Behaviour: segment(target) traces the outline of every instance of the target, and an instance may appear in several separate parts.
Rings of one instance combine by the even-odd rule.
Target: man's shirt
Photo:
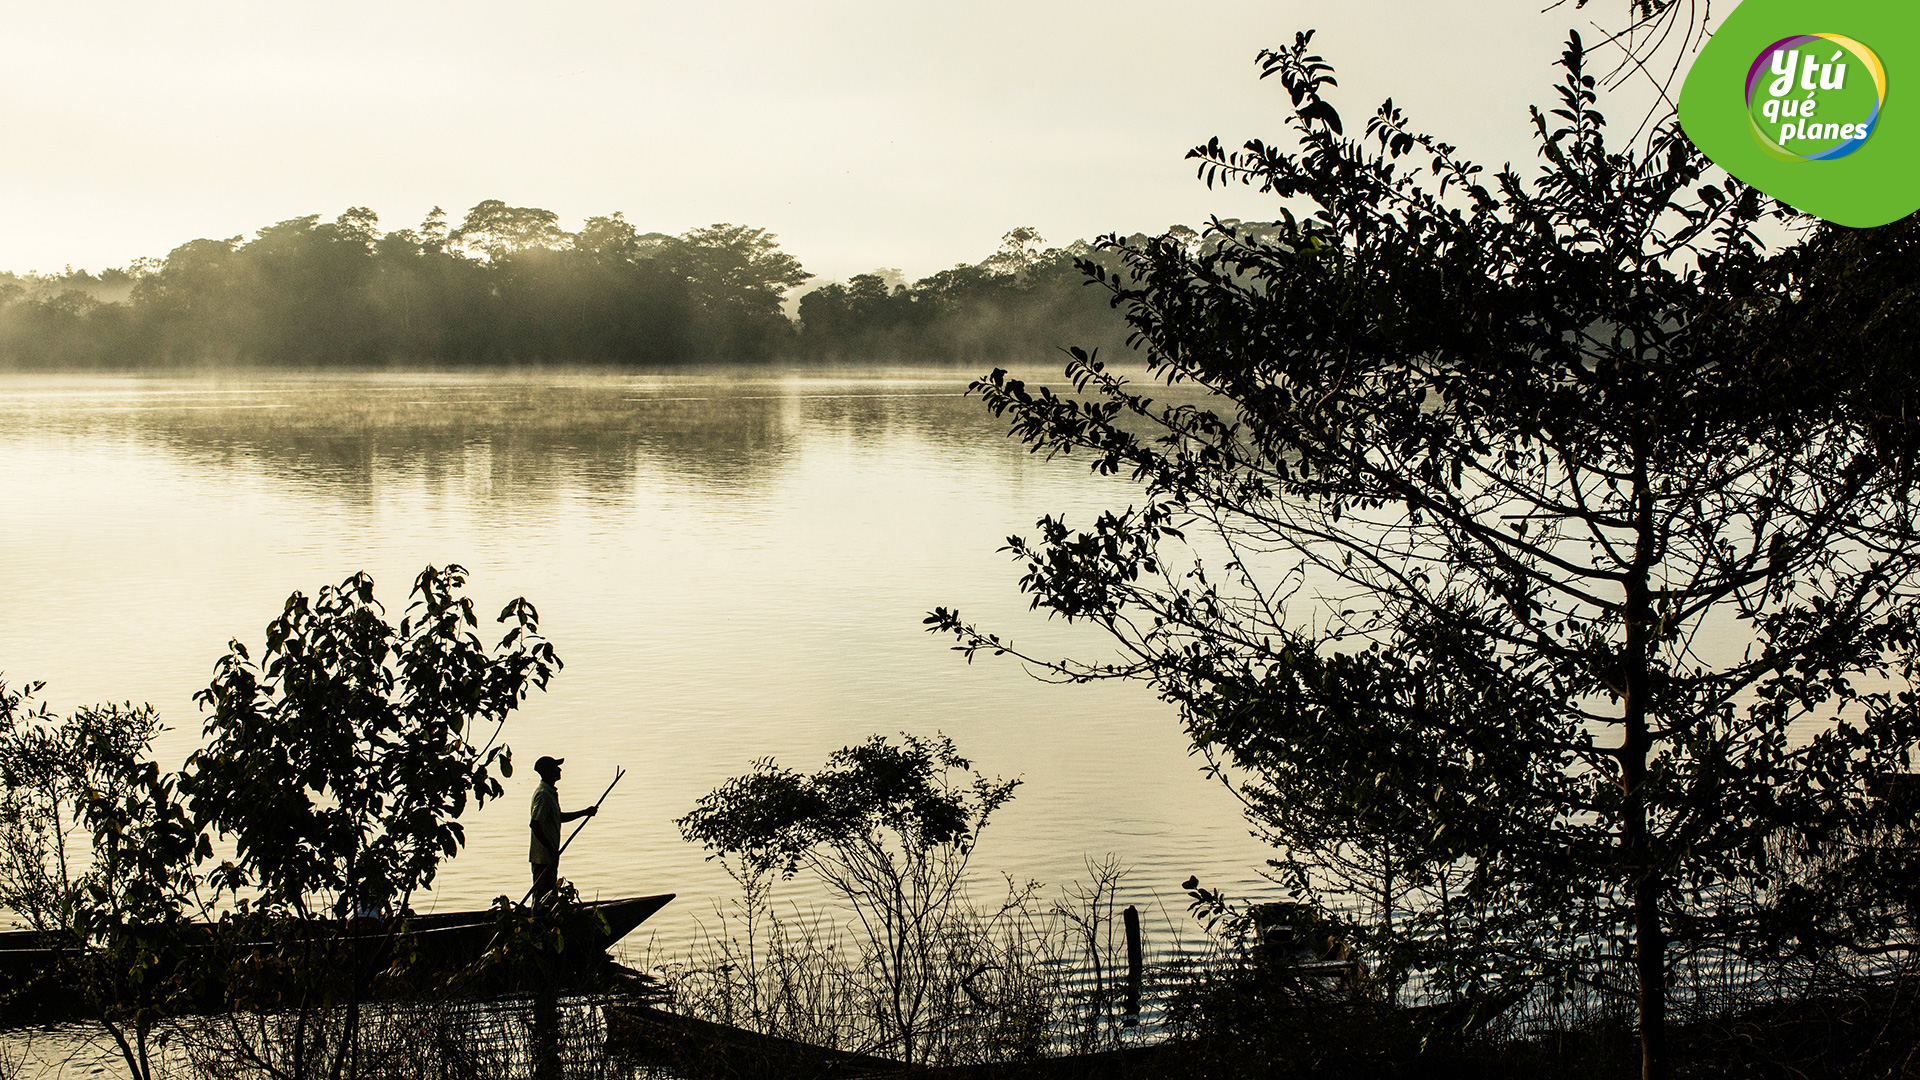
[[[543,865],[557,864],[560,844],[561,813],[556,788],[544,779],[533,793],[530,819],[531,825],[530,862]]]

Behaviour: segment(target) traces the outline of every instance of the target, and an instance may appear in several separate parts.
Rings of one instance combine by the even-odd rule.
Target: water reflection
[[[976,402],[961,397],[968,371],[937,379],[728,374],[631,379],[588,373],[557,381],[554,376],[481,378],[466,376],[281,379],[247,387],[176,380],[129,380],[80,388],[41,380],[16,380],[0,403],[0,414],[17,434],[87,438],[131,436],[167,449],[194,467],[261,470],[275,480],[363,506],[376,500],[380,478],[416,477],[430,486],[457,484],[479,498],[516,503],[554,499],[571,486],[598,493],[628,493],[642,471],[662,473],[688,483],[730,493],[773,482],[806,424],[829,438],[987,446],[999,431]]]

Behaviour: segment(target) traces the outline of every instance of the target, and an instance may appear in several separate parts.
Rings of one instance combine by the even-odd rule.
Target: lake
[[[56,710],[105,701],[153,702],[170,727],[159,754],[173,768],[199,744],[202,719],[192,699],[233,637],[255,649],[286,598],[369,570],[396,621],[423,566],[461,563],[483,612],[526,595],[567,666],[506,725],[519,767],[502,800],[467,814],[468,847],[445,867],[421,911],[477,907],[527,888],[526,819],[535,756],[564,756],[563,807],[588,805],[621,765],[628,775],[568,851],[561,870],[587,897],[675,891],[680,899],[644,927],[671,953],[735,890],[672,823],[703,794],[764,756],[810,772],[833,750],[876,733],[946,733],[982,772],[1024,781],[981,842],[973,864],[990,890],[1004,873],[1059,888],[1085,876],[1083,859],[1111,854],[1132,869],[1120,902],[1140,904],[1152,934],[1187,925],[1179,883],[1190,874],[1239,896],[1272,891],[1256,872],[1270,852],[1250,836],[1232,794],[1202,775],[1170,707],[1139,684],[1060,686],[1038,682],[1007,656],[966,662],[920,624],[932,607],[950,606],[1031,650],[1101,658],[1112,652],[1103,636],[1029,612],[1002,544],[1054,511],[1084,524],[1095,510],[1138,500],[1125,481],[1090,476],[1083,462],[1031,456],[964,389],[979,370],[695,370],[654,373],[593,372],[0,376],[0,671],[11,685],[39,679]],[[803,881],[784,895],[816,899]]]

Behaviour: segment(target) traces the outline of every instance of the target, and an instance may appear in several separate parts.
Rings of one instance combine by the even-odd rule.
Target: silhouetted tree
[[[512,207],[495,198],[481,202],[468,211],[460,226],[450,233],[447,242],[451,246],[496,260],[508,255],[534,249],[554,249],[564,246],[568,240],[567,234],[559,228],[557,213],[534,207]]]
[[[362,906],[401,912],[415,891],[431,885],[440,862],[464,845],[463,812],[501,794],[500,776],[511,776],[511,753],[497,738],[507,717],[533,689],[543,689],[561,662],[537,632],[537,613],[524,598],[509,603],[498,616],[506,635],[492,648],[480,640],[473,601],[459,594],[466,572],[453,566],[422,571],[398,628],[387,623],[364,572],[309,598],[296,592],[269,627],[259,661],[237,640],[216,666],[213,682],[196,697],[209,712],[206,746],[190,758],[178,783],[196,822],[233,840],[234,859],[208,875],[214,887],[254,898],[249,909],[268,915],[302,950],[270,977],[233,990],[256,1007],[289,1012],[293,1026],[291,1076],[315,1075],[322,1060],[333,1077],[349,1076],[360,1005],[371,972],[351,945],[344,920]],[[311,1036],[313,1011],[339,993],[347,1017],[339,1043],[327,1047]]]
[[[366,208],[351,208],[330,224],[320,224],[317,214],[290,220],[259,230],[255,239],[234,252],[234,261],[242,276],[231,302],[235,316],[244,320],[244,355],[256,360],[312,366],[330,363],[362,363],[381,356],[380,329],[370,291],[376,219]]]
[[[804,866],[850,905],[864,930],[864,959],[880,995],[874,1006],[889,1041],[910,1066],[923,1059],[938,968],[964,888],[969,858],[992,814],[1010,799],[1020,780],[986,779],[943,736],[929,739],[907,734],[897,746],[880,735],[832,753],[819,773],[804,776],[767,759],[701,798],[696,808],[678,821],[682,834],[718,855],[739,857],[751,875],[777,871],[789,877]]]
[[[697,311],[693,334],[715,358],[763,358],[782,346],[792,329],[780,309],[786,291],[811,277],[792,256],[780,251],[773,235],[763,229],[722,223],[694,230],[660,244],[656,258],[687,284]]]
[[[1719,179],[1670,121],[1636,151],[1609,146],[1580,38],[1571,38],[1555,109],[1533,113],[1543,168],[1487,175],[1386,103],[1354,139],[1323,94],[1332,72],[1301,36],[1260,63],[1292,96],[1295,151],[1255,140],[1235,153],[1214,140],[1191,152],[1208,182],[1243,180],[1307,210],[1258,236],[1216,221],[1205,236],[1107,242],[1125,272],[1086,268],[1113,293],[1158,378],[1203,392],[1190,404],[1155,401],[1082,351],[1067,370],[1079,397],[1030,388],[999,370],[973,387],[1034,451],[1086,455],[1095,471],[1132,477],[1146,501],[1076,529],[1054,516],[1010,546],[1035,607],[1107,630],[1123,655],[1113,662],[1027,658],[1063,678],[1142,678],[1177,706],[1188,731],[1281,849],[1283,878],[1312,900],[1338,884],[1361,885],[1376,902],[1358,930],[1396,972],[1426,971],[1432,989],[1493,1010],[1546,982],[1627,971],[1640,1014],[1645,1077],[1665,1077],[1669,964],[1696,949],[1905,948],[1880,921],[1792,941],[1790,869],[1774,859],[1784,837],[1871,835],[1875,785],[1908,767],[1920,730],[1912,691],[1920,574],[1909,443],[1887,439],[1886,410],[1864,407],[1861,382],[1895,403],[1914,401],[1915,377],[1901,324],[1857,319],[1843,290],[1867,278],[1782,276],[1798,255],[1769,254],[1753,231],[1774,205],[1735,181]],[[943,608],[928,620],[968,654],[1016,650]],[[1783,353],[1819,313],[1837,313],[1845,354]]]
[[[7,861],[0,869],[0,905],[26,918],[52,956],[35,971],[31,954],[0,977],[0,1000],[20,1018],[35,1018],[36,1007],[47,1004],[49,1016],[68,1018],[73,1007],[111,1037],[133,1080],[148,1080],[156,1074],[154,1052],[162,1023],[191,1003],[204,976],[204,956],[188,952],[189,917],[206,915],[194,862],[209,851],[204,833],[191,822],[177,793],[177,776],[162,772],[151,758],[152,741],[163,728],[151,706],[105,706],[79,709],[58,719],[30,702],[38,683],[13,692],[0,682],[0,843]],[[87,842],[85,850],[70,850],[76,825]]]

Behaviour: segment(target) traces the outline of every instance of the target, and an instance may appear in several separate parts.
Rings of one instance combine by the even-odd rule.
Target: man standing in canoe
[[[561,845],[560,826],[564,821],[597,815],[597,806],[569,813],[561,813],[556,786],[561,777],[563,759],[543,755],[534,763],[534,770],[543,779],[532,797],[530,821],[531,834],[530,859],[533,883],[532,898],[536,903],[554,890],[556,884],[558,860]]]

